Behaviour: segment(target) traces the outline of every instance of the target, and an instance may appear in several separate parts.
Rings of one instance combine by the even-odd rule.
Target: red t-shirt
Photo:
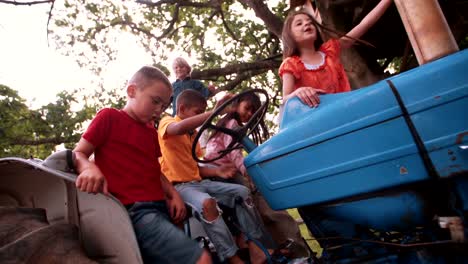
[[[161,155],[156,129],[150,125],[137,122],[122,110],[118,110],[110,108],[105,108],[98,112],[96,116],[92,121],[87,130],[83,135],[83,138],[90,142],[95,148],[95,162],[106,178],[109,191],[124,204],[130,204],[139,201],[157,201],[165,199],[160,179],[161,171],[158,159]]]
[[[325,55],[323,64],[315,69],[307,69],[301,59],[297,56],[288,57],[284,60],[279,69],[279,75],[282,77],[284,73],[289,73],[293,75],[295,79],[295,83],[294,90],[301,87],[311,87],[325,90],[329,93],[336,93],[350,91],[350,84],[340,60],[340,44],[338,39],[331,39],[324,43],[323,43],[319,50]]]

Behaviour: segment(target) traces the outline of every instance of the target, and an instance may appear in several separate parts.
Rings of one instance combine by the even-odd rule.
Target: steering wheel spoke
[[[239,134],[238,130],[235,130],[224,127],[213,125],[211,124],[207,127],[220,132],[226,134],[232,137],[233,138],[238,138]]]
[[[225,149],[218,151],[218,155],[219,154],[225,155],[232,151],[237,149],[241,149],[243,148],[241,144],[239,144],[233,147],[229,147],[229,146]]]
[[[258,126],[265,115],[268,108],[268,101],[269,99],[268,94],[265,90],[259,89],[253,89],[241,93],[231,98],[214,111],[210,117],[206,120],[199,130],[194,140],[192,147],[192,156],[197,162],[204,163],[212,162],[223,157],[233,150],[241,148],[242,146],[241,142],[243,138],[247,136]],[[264,100],[261,105],[248,121],[242,126],[236,129],[232,129],[212,124],[214,120],[222,114],[224,110],[234,102],[238,101],[248,93],[262,94],[264,96]],[[208,129],[229,135],[232,139],[231,143],[225,149],[218,152],[220,156],[210,159],[200,159],[196,154],[196,148],[202,134]]]

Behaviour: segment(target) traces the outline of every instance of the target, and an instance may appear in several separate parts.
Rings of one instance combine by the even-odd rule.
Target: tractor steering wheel
[[[194,140],[192,147],[192,156],[194,160],[200,163],[210,163],[223,157],[233,150],[242,147],[241,142],[243,138],[251,134],[255,128],[259,125],[268,108],[268,103],[269,99],[268,94],[264,89],[253,89],[251,90],[245,91],[231,98],[214,111],[210,116],[203,124],[199,130]],[[234,102],[249,93],[257,94],[261,99],[261,105],[248,121],[242,126],[232,129],[231,129],[213,124],[213,120],[219,120],[223,111]],[[227,148],[218,152],[219,155],[211,159],[200,159],[197,157],[196,148],[202,134],[210,129],[212,133],[217,132],[226,134],[232,137],[232,141]]]

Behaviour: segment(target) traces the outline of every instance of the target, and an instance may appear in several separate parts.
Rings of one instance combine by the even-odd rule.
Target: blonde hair
[[[192,70],[191,66],[189,64],[185,59],[181,57],[178,57],[174,59],[172,66],[173,68],[177,65],[179,66],[183,66],[187,68],[188,68],[189,76]]]

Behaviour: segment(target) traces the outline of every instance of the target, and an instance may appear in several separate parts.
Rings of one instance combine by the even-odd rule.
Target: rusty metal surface
[[[446,228],[450,230],[452,241],[461,243],[465,241],[464,230],[463,220],[459,217],[456,217],[453,216],[449,217],[440,217],[438,218],[439,224],[441,228]]]
[[[73,182],[76,180],[77,175],[73,173],[65,172],[47,167],[41,164],[41,161],[37,161],[29,159],[26,159],[11,157],[7,158],[0,158],[0,177],[10,175],[15,175],[29,171],[33,170],[37,170],[37,173],[45,173],[60,177],[61,178],[68,181]]]
[[[396,5],[406,30],[417,59],[420,65],[424,64],[452,53],[458,51],[458,47],[437,0],[395,0]]]
[[[466,132],[464,132],[457,135],[457,138],[455,144],[459,145],[463,143],[463,140],[465,136],[468,136],[468,131]]]
[[[59,224],[49,225],[46,219],[46,210],[37,208],[18,208],[0,207],[0,239],[2,243],[0,249],[0,262],[5,263],[63,263],[86,264],[97,263],[87,257],[80,245],[78,238],[78,228],[73,225],[63,223]]]

